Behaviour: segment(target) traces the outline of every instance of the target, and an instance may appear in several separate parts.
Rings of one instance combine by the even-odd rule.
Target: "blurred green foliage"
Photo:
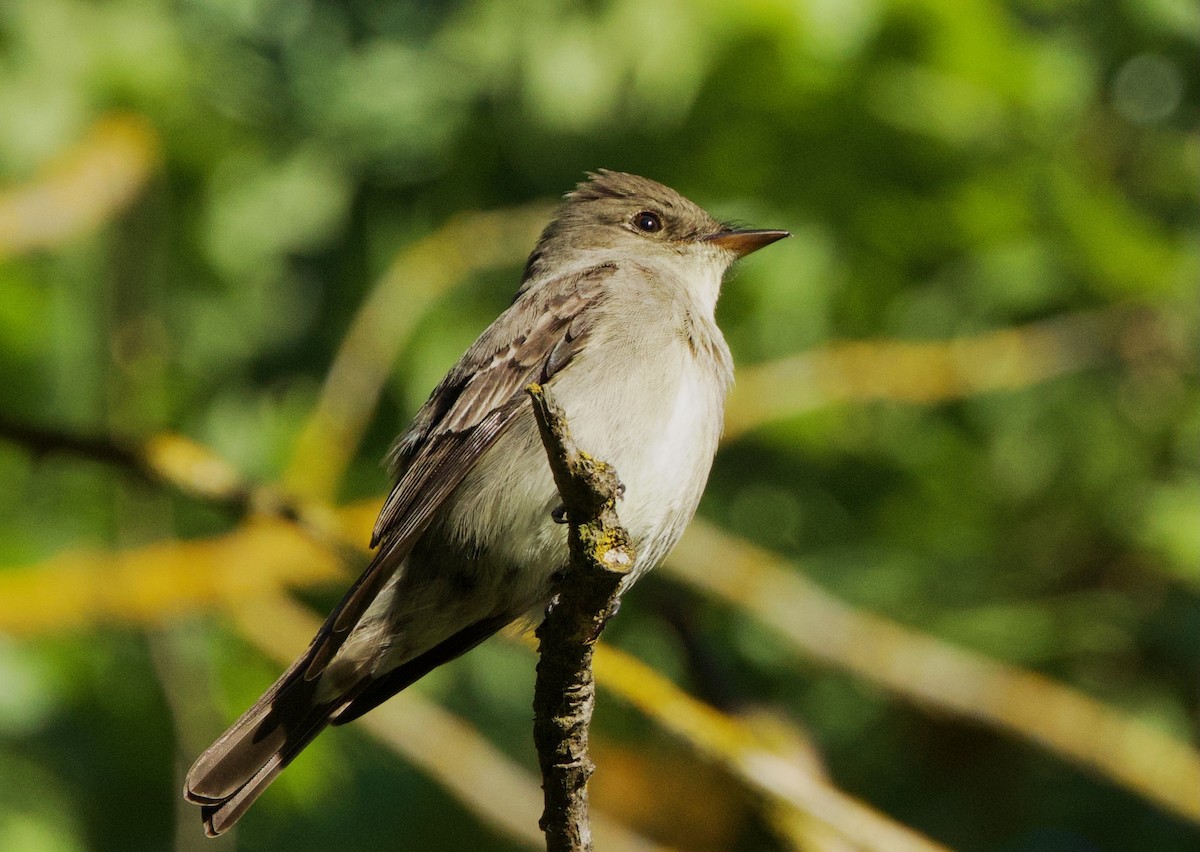
[[[394,254],[457,213],[556,197],[597,166],[643,173],[677,188],[718,215],[795,233],[733,274],[718,313],[739,364],[763,362],[844,338],[944,339],[1085,310],[1140,304],[1154,320],[1127,328],[1111,363],[1033,386],[937,404],[842,404],[759,429],[722,449],[701,513],[733,532],[799,560],[823,585],[856,604],[1055,678],[1194,741],[1200,688],[1200,252],[1200,64],[1200,8],[1187,0],[812,0],[808,2],[265,0],[5,0],[0,6],[0,185],[17,188],[114,110],[142,116],[157,138],[156,170],[137,198],[99,227],[46,248],[16,251],[0,242],[0,408],[6,418],[90,433],[146,436],[171,428],[210,445],[255,479],[278,477],[352,315]],[[763,629],[652,576],[628,600],[608,637],[724,708],[765,706],[807,728],[838,786],[955,848],[1016,851],[1196,848],[1198,828],[1014,739],[902,704],[844,675],[795,660]],[[177,801],[178,769],[206,744],[179,731],[215,733],[272,679],[277,670],[203,613],[148,632],[122,626],[0,643],[0,850],[201,848],[199,819]],[[443,791],[351,730],[320,739],[246,819],[238,840],[245,849],[510,849]],[[81,547],[117,547],[225,529],[224,515],[96,464],[0,447],[0,563],[16,566]],[[387,484],[377,459],[444,370],[512,295],[517,266],[470,279],[421,319],[346,482],[345,497],[379,494]],[[421,688],[473,722],[529,767],[530,659],[494,642],[432,676]],[[607,705],[601,694],[601,735],[667,760],[676,751],[633,713]],[[770,836],[747,815],[722,840],[741,850],[771,847]]]

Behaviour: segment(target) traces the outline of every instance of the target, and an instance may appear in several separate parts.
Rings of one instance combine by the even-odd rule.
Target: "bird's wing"
[[[478,460],[529,403],[524,388],[532,382],[547,382],[585,347],[605,282],[617,271],[614,264],[602,264],[526,291],[485,331],[435,389],[393,449],[389,459],[396,481],[378,517],[371,544],[381,546],[373,561],[330,616],[317,639],[305,678],[317,677],[444,502]]]
[[[513,421],[521,406],[530,404],[522,389],[531,382],[547,382],[586,346],[605,281],[616,271],[612,265],[603,265],[523,291],[511,307],[486,330],[431,395],[393,451],[392,464],[397,481],[380,515],[373,542],[382,545],[370,564],[325,622],[309,647],[244,715],[197,760],[187,776],[185,796],[203,806],[208,833],[217,834],[232,825],[292,758],[344,709],[356,716],[438,664],[461,653],[503,625],[494,618],[470,626],[384,680],[363,679],[343,696],[320,698],[319,677],[392,573],[398,568],[443,502],[481,456]]]

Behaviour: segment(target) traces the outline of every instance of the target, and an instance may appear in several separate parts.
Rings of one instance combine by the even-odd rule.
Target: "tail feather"
[[[234,825],[250,806],[283,769],[283,760],[281,754],[275,754],[266,762],[252,778],[230,796],[218,803],[201,805],[201,813],[206,834],[210,837],[216,837]]]
[[[468,651],[495,633],[513,620],[512,616],[508,614],[486,618],[465,627],[422,654],[399,665],[383,675],[365,678],[351,696],[332,711],[329,724],[337,726],[353,721],[414,683],[432,670]]]
[[[379,676],[364,675],[341,696],[318,700],[322,679],[305,677],[317,642],[288,669],[262,697],[195,761],[185,780],[184,798],[201,806],[206,833],[214,837],[232,826],[280,773],[328,724],[342,724],[358,717],[439,666],[467,651],[512,620],[510,615],[488,617],[467,626],[420,655]]]
[[[305,680],[302,673],[307,660],[307,653],[294,663],[259,700],[196,760],[186,776],[184,794],[188,800],[201,805],[207,834],[214,836],[231,826],[285,767],[329,722],[331,714],[343,705],[343,701],[315,701],[317,682]]]

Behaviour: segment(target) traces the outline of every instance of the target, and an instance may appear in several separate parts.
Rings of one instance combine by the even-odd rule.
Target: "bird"
[[[323,624],[309,646],[256,702],[196,760],[185,778],[184,798],[200,807],[206,833],[213,837],[231,828],[279,774],[327,725],[342,725],[368,712],[433,669],[463,654],[508,624],[543,612],[568,561],[565,527],[553,516],[560,503],[525,387],[536,382],[550,389],[564,411],[578,446],[615,467],[623,487],[617,510],[638,555],[621,592],[669,553],[697,509],[721,435],[725,398],[733,379],[733,360],[714,315],[724,275],[735,260],[789,235],[787,231],[747,229],[723,223],[661,182],[618,171],[598,170],[568,193],[529,255],[513,302],[477,339],[434,389],[387,456],[394,484],[381,510],[372,535],[373,558]]]

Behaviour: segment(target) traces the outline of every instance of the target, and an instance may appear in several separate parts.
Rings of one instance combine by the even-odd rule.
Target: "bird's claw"
[[[591,638],[594,642],[596,640],[612,618],[617,615],[621,606],[621,600],[618,598],[613,604],[611,608],[600,623],[595,626],[595,630]]]

